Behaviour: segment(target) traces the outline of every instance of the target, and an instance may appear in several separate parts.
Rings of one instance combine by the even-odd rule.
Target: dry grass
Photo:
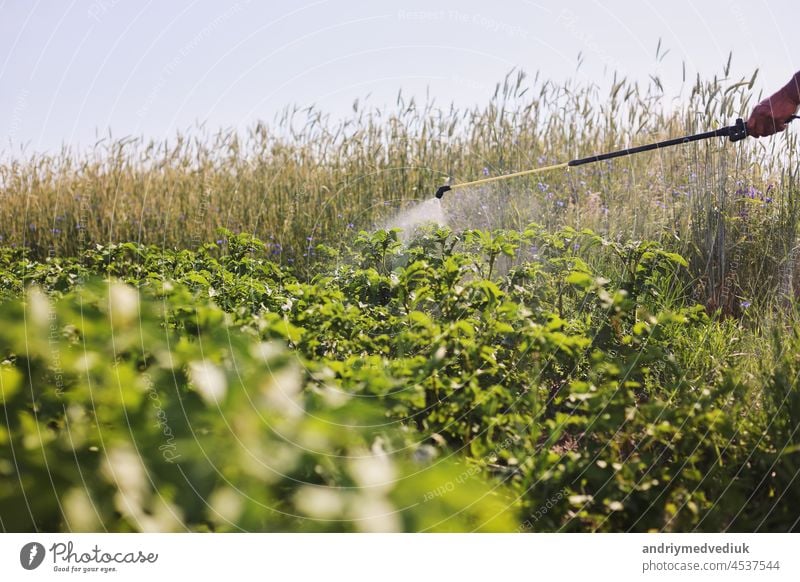
[[[405,202],[428,198],[447,175],[463,180],[515,171],[727,124],[750,109],[752,80],[715,79],[688,84],[679,108],[669,107],[657,78],[644,87],[620,78],[605,93],[595,86],[562,85],[512,72],[497,88],[494,98],[484,107],[464,111],[398,97],[394,112],[366,109],[355,104],[352,118],[334,123],[317,110],[288,109],[270,125],[259,124],[243,135],[228,130],[212,134],[202,127],[162,144],[127,138],[102,142],[84,154],[65,149],[57,156],[36,155],[0,163],[0,232],[3,244],[28,246],[36,256],[73,255],[89,245],[131,240],[172,247],[194,247],[217,238],[217,227],[252,232],[270,244],[270,253],[302,263],[317,242],[335,243],[354,229],[372,227]],[[446,208],[456,226],[518,226],[534,221],[550,226],[577,225],[624,238],[653,238],[689,256],[703,300],[734,310],[744,294],[785,285],[793,267],[785,260],[794,244],[797,184],[794,137],[732,145],[715,140],[530,179],[521,179],[444,199]]]

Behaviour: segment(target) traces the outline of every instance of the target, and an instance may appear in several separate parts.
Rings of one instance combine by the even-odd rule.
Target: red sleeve
[[[783,89],[783,90],[789,98],[793,100],[794,103],[800,105],[800,72],[797,72],[789,82]]]

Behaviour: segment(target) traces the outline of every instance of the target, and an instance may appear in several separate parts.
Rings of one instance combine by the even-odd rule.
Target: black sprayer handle
[[[729,136],[730,141],[734,142],[743,139],[749,135],[745,124],[741,118],[738,118],[736,124],[736,125],[729,128],[723,128],[726,129],[730,129],[732,130]],[[800,116],[792,115],[784,121],[785,125],[789,123],[796,119],[800,119]]]
[[[640,146],[574,160],[568,162],[568,166],[576,166],[638,153],[711,138],[716,137],[728,137],[731,142],[736,142],[745,139],[748,135],[746,124],[742,118],[738,118],[734,125],[707,132]],[[787,124],[796,119],[800,119],[800,116],[792,115],[785,122]]]
[[[749,136],[745,122],[740,118],[737,120],[735,125],[724,129],[730,130],[728,136],[731,142],[735,142],[744,139]],[[796,115],[792,115],[783,123],[787,124],[800,117]]]
[[[741,140],[747,137],[747,129],[744,120],[739,118],[734,125],[707,132],[640,146],[574,160],[568,162],[569,167],[576,166],[639,153],[711,138],[716,137],[727,137],[733,142]]]
[[[748,135],[746,124],[742,118],[737,118],[735,125],[722,129],[729,129],[728,137],[731,142],[739,141],[745,139]]]

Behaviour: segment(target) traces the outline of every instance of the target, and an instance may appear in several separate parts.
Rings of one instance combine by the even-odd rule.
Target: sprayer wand
[[[526,175],[535,174],[557,169],[582,165],[634,154],[717,137],[728,137],[731,142],[740,141],[748,136],[747,130],[744,120],[739,118],[734,125],[729,126],[706,132],[620,150],[573,160],[559,164],[468,182],[458,184],[441,186],[436,192],[436,197],[441,199],[446,192],[459,188],[478,185],[496,181],[505,180]],[[799,118],[799,116],[791,116],[786,123]]]

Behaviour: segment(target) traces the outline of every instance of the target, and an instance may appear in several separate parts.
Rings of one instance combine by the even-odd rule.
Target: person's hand
[[[760,102],[753,110],[746,124],[749,136],[757,137],[765,137],[784,130],[790,117],[795,114],[798,108],[798,104],[785,88]]]

